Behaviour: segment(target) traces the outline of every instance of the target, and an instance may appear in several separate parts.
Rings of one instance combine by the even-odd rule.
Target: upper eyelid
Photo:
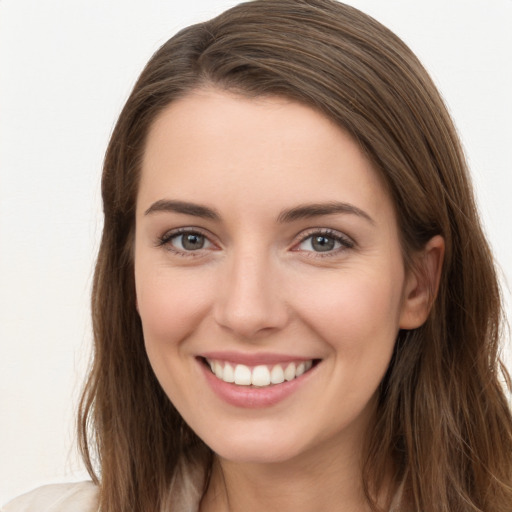
[[[159,235],[159,240],[169,240],[176,236],[186,233],[196,233],[206,237],[210,242],[214,243],[213,239],[215,238],[211,233],[204,229],[196,226],[186,226],[182,227],[166,230],[160,237]]]
[[[315,228],[310,228],[298,234],[296,238],[294,244],[299,243],[304,241],[314,235],[317,234],[338,238],[350,243],[350,244],[354,246],[357,244],[353,238],[338,230],[330,228],[321,228],[317,227]]]

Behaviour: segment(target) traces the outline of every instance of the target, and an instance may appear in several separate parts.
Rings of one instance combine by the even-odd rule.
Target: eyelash
[[[331,229],[321,228],[309,229],[306,233],[302,233],[300,239],[293,246],[292,251],[303,252],[308,257],[321,258],[334,256],[348,249],[353,249],[356,245],[353,240],[337,231]],[[199,229],[188,227],[184,227],[167,232],[157,240],[157,247],[163,247],[179,256],[190,257],[197,257],[202,255],[203,248],[185,251],[178,248],[172,245],[171,241],[176,238],[185,234],[202,236],[210,245],[215,245],[206,234]],[[312,251],[302,250],[296,248],[315,236],[329,238],[340,244],[338,248],[324,252],[311,250]]]
[[[329,238],[340,244],[340,247],[336,248],[336,249],[323,252],[319,251],[303,251],[307,257],[321,258],[328,257],[339,256],[340,252],[343,252],[349,249],[353,249],[356,245],[354,241],[346,235],[334,230],[326,228],[314,228],[302,234],[298,243],[294,244],[294,251],[299,251],[301,250],[296,248],[301,245],[309,239],[313,239],[314,236]]]
[[[180,256],[189,257],[196,257],[201,255],[202,249],[185,251],[173,246],[171,242],[174,239],[186,234],[191,235],[195,235],[203,237],[212,245],[214,245],[210,238],[198,228],[185,227],[166,232],[163,236],[159,237],[156,245],[159,247],[163,247],[172,252]]]

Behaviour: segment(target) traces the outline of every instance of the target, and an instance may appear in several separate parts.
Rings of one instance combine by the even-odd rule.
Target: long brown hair
[[[396,208],[405,262],[435,234],[444,236],[446,252],[439,290],[427,322],[415,331],[400,331],[390,366],[381,386],[375,421],[368,433],[361,478],[369,503],[377,510],[375,498],[383,486],[391,461],[396,484],[404,480],[404,509],[425,512],[485,511],[508,512],[512,509],[512,420],[502,385],[509,378],[499,359],[501,313],[500,294],[491,252],[482,232],[464,156],[454,127],[437,89],[415,56],[399,38],[367,15],[333,0],[259,0],[239,5],[212,20],[184,29],[162,46],[150,60],[136,84],[118,120],[105,157],[102,184],[105,224],[93,282],[92,307],[95,347],[93,365],[80,403],[79,440],[85,463],[100,489],[101,511],[157,512],[163,503],[179,459],[197,448],[208,454],[207,449],[183,421],[158,384],[145,353],[140,321],[136,309],[132,254],[135,208],[141,159],[148,130],[158,114],[172,101],[206,84],[250,96],[281,95],[318,109],[352,135],[384,178]]]

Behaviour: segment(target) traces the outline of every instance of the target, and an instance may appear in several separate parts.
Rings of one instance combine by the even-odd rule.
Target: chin
[[[200,436],[213,452],[221,458],[227,460],[238,463],[275,463],[284,462],[298,456],[302,450],[301,448],[302,444],[295,437],[285,436],[284,432],[280,432],[278,436],[268,432],[253,433],[253,436],[250,432],[218,434],[220,432],[209,432],[210,435]]]
[[[236,446],[222,447],[218,450],[212,450],[222,459],[236,463],[251,464],[274,464],[287,462],[299,456],[301,452],[297,447],[285,446],[267,446],[255,445],[251,446]]]

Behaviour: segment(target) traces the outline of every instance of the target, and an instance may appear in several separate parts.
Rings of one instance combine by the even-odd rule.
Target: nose
[[[221,283],[214,310],[215,319],[218,325],[227,330],[240,339],[249,340],[255,340],[264,335],[283,328],[289,320],[289,311],[283,295],[282,278],[276,264],[271,262],[272,258],[266,255],[247,254],[234,255],[227,264],[226,272]]]

